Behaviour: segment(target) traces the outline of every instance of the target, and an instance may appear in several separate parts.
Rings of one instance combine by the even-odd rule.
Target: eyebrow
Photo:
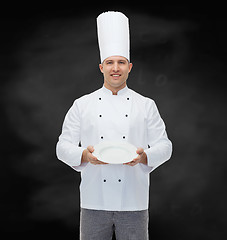
[[[128,62],[124,59],[119,59],[121,60],[117,60],[117,62],[126,62],[124,63]],[[115,61],[111,59],[109,60],[104,61],[107,63],[109,62],[113,62]]]

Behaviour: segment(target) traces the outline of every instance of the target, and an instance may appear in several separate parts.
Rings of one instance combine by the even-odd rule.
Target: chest
[[[88,136],[93,139],[95,143],[102,141],[127,141],[132,142],[129,139],[133,132],[141,132],[141,128],[143,129],[145,125],[146,121],[146,115],[143,109],[144,109],[142,105],[135,101],[135,100],[130,93],[123,96],[105,95],[100,94],[94,97],[84,108],[81,115],[81,123],[82,135]]]
[[[98,115],[97,124],[98,125],[103,129],[108,129],[111,131],[118,131],[123,132],[126,130],[130,123],[131,112],[132,108],[132,102],[129,97],[105,96],[97,103],[96,114]]]

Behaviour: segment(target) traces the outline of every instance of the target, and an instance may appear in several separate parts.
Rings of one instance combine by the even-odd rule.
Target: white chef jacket
[[[65,117],[61,134],[58,141],[56,150],[58,158],[71,167],[81,173],[80,195],[82,208],[101,210],[118,211],[135,211],[148,209],[149,197],[149,173],[170,158],[172,151],[172,145],[166,134],[165,125],[159,114],[158,110],[154,101],[137,93],[126,86],[115,95],[109,90],[103,86],[102,88],[90,94],[81,97],[74,102]],[[138,147],[144,148],[147,155],[148,165],[140,163],[134,166],[120,164],[94,165],[90,163],[81,163],[82,151],[90,145],[94,146],[103,141],[126,141]]]

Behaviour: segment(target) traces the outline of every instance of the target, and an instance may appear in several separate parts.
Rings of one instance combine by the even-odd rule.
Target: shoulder
[[[152,107],[150,106],[155,104],[155,101],[152,99],[148,97],[144,96],[137,92],[131,89],[128,90],[130,91],[133,98],[134,99],[139,103],[144,105],[146,107]]]
[[[91,103],[89,102],[93,102],[94,98],[98,96],[101,90],[102,89],[97,89],[99,90],[95,90],[95,91],[88,94],[86,94],[78,98],[74,101],[74,105],[85,105]]]
[[[159,116],[159,111],[157,106],[154,100],[148,97],[142,95],[132,90],[130,90],[132,94],[134,99],[134,103],[138,104],[138,106],[137,107],[141,109],[142,108],[144,109],[147,115],[151,117],[158,114]]]

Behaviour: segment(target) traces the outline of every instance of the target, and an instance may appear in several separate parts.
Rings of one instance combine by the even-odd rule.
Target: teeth
[[[111,75],[115,77],[121,76],[119,75]]]

